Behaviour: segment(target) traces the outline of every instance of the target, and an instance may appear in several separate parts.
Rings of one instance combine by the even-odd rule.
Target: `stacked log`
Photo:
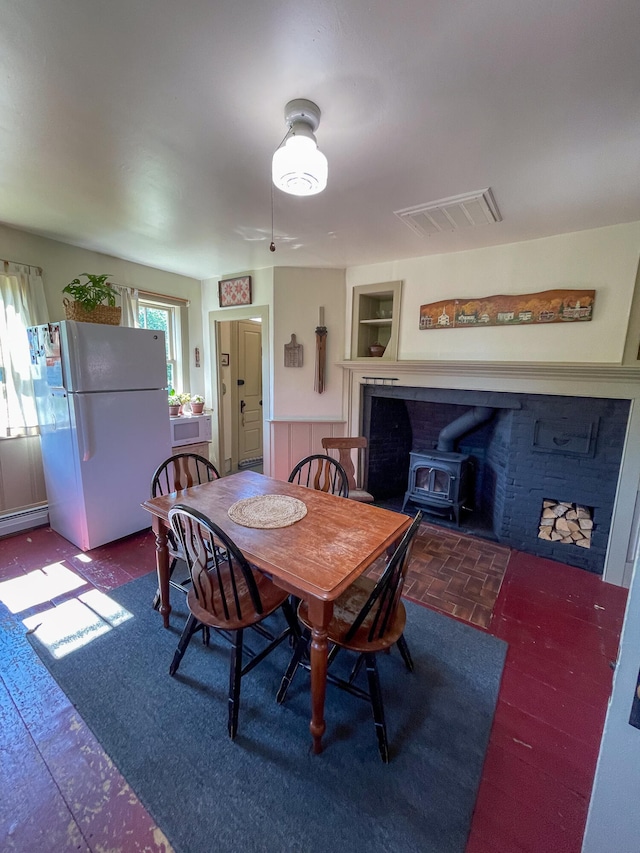
[[[544,499],[538,537],[550,541],[576,545],[585,548],[590,548],[593,525],[591,510],[587,507],[569,502]]]

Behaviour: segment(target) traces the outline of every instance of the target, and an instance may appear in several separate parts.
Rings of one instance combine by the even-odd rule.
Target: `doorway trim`
[[[223,477],[225,473],[225,458],[223,416],[223,390],[220,371],[221,348],[219,323],[260,317],[262,322],[262,343],[263,431],[263,469],[266,475],[271,471],[271,438],[266,425],[271,416],[272,399],[271,388],[271,335],[268,305],[252,305],[250,306],[211,311],[209,313],[209,330],[211,361],[210,368],[211,373],[212,397],[216,402],[216,410],[212,419],[212,447],[216,465]]]

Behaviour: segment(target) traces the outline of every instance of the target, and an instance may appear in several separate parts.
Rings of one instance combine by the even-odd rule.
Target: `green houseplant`
[[[116,325],[120,324],[121,308],[116,306],[116,293],[107,281],[109,274],[97,275],[82,273],[82,275],[87,281],[81,282],[80,278],[76,278],[64,287],[62,292],[71,295],[73,302],[65,297],[64,302],[67,319]]]
[[[203,411],[205,400],[203,396],[197,394],[192,396],[190,402],[192,414],[201,414]]]
[[[173,389],[169,389],[168,397],[169,413],[171,417],[177,417],[180,413],[181,403],[179,397]]]

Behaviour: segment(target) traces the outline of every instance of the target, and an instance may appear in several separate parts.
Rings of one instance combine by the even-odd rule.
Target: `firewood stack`
[[[589,508],[568,502],[545,499],[543,503],[543,509],[539,529],[539,538],[564,544],[573,544],[585,548],[590,548],[593,522]]]

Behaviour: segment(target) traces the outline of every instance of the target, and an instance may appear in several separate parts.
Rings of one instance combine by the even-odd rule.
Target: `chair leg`
[[[374,654],[366,654],[365,656],[370,695],[378,743],[379,752],[384,763],[388,763],[389,760],[386,727],[382,697],[376,661]]]
[[[309,640],[309,633],[306,629],[301,635],[298,640],[286,671],[283,677],[276,696],[276,701],[280,704],[284,702],[287,692],[303,656]]]
[[[190,641],[198,626],[198,621],[191,613],[182,632],[182,633],[169,670],[170,675],[173,676],[177,671]]]
[[[361,668],[365,658],[365,654],[360,654],[356,660],[353,667],[348,679],[348,683],[352,684],[359,672]]]
[[[332,666],[331,665],[339,653],[341,649],[341,647],[337,645],[333,645],[329,652],[328,657],[328,666]]]
[[[301,635],[301,629],[296,614],[296,609],[292,606],[291,601],[292,595],[291,597],[283,603],[282,608],[288,625],[291,631],[291,636],[296,643]]]
[[[231,739],[235,738],[237,732],[242,671],[243,635],[243,629],[239,629],[234,632],[230,666],[229,697],[228,702],[229,706],[228,725],[228,732]]]
[[[296,632],[292,632],[289,638],[289,644],[291,648],[294,648],[301,634],[301,629],[297,619],[297,612],[301,599],[292,594],[288,597],[288,606],[293,611],[298,628]]]
[[[406,667],[409,672],[414,672],[414,666],[407,642],[403,634],[398,638],[397,645],[402,657]]]

